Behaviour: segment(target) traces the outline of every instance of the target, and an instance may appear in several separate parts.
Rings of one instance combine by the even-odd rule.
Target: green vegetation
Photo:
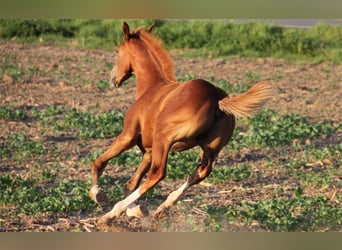
[[[20,109],[16,109],[12,107],[8,106],[1,106],[0,109],[0,119],[9,120],[25,120],[27,117],[25,113],[25,112]]]
[[[322,135],[327,135],[329,136],[338,129],[342,129],[342,123],[340,123],[338,127],[334,127],[329,121],[317,124],[311,124],[306,118],[299,115],[282,115],[270,110],[266,110],[249,119],[248,124],[249,132],[243,135],[237,133],[235,138],[240,145],[249,145],[272,146],[276,146],[289,143],[295,139],[313,138]]]
[[[117,134],[122,130],[122,126],[124,114],[118,111],[113,111],[99,115],[94,115],[88,112],[82,112],[75,109],[70,110],[62,113],[66,120],[60,122],[56,122],[54,125],[56,131],[75,130],[76,133],[72,133],[82,138],[100,138],[111,137],[116,134]]]
[[[0,63],[0,78],[5,82],[15,84],[13,83],[23,82],[27,81],[27,77],[31,75],[31,77],[39,72],[39,69],[34,67],[29,66],[25,68],[22,66],[12,62],[12,58],[2,57]]]
[[[274,190],[273,197],[267,200],[248,202],[223,208],[216,208],[205,205],[204,210],[210,216],[205,219],[206,230],[213,231],[219,231],[224,230],[224,224],[242,223],[248,226],[258,223],[267,230],[276,231],[282,231],[319,230],[325,227],[333,229],[341,225],[342,210],[324,195],[310,197],[304,195],[306,189],[318,189],[322,191],[338,185],[337,177],[341,174],[337,166],[341,165],[342,145],[321,147],[317,148],[312,145],[299,145],[297,151],[302,152],[300,156],[285,162],[275,162],[271,159],[265,158],[266,163],[263,171],[267,172],[273,165],[282,164],[280,175],[290,176],[294,182],[299,183],[290,198],[277,197],[283,193],[283,189]],[[42,168],[37,161],[36,171],[32,171],[27,175],[20,175],[14,176],[9,173],[2,174],[0,178],[0,205],[5,206],[15,206],[19,212],[27,214],[37,214],[45,212],[61,212],[84,211],[88,213],[93,212],[96,206],[89,198],[87,194],[90,186],[90,180],[73,180],[59,177],[61,169],[57,157],[54,163],[46,168]],[[29,119],[34,120],[43,127],[41,134],[55,134],[74,135],[80,142],[116,135],[122,128],[123,112],[118,111],[105,113],[98,115],[64,106],[46,108],[42,110],[35,109],[29,110],[17,109],[9,107],[0,107],[0,118],[4,120],[26,121]],[[227,148],[232,152],[236,152],[242,147],[252,148],[291,145],[294,139],[316,138],[322,136],[329,136],[337,130],[341,128],[341,124],[334,126],[329,123],[318,124],[310,122],[303,117],[296,115],[282,115],[270,110],[265,110],[253,118],[242,120],[248,129],[243,133],[237,130]],[[48,152],[47,146],[43,140],[30,139],[26,134],[10,134],[1,140],[0,154],[3,162],[15,160],[23,161],[24,158],[40,157]],[[239,185],[258,177],[254,172],[260,168],[253,163],[236,163],[232,166],[221,166],[215,167],[206,182],[216,184],[231,182]],[[168,163],[168,172],[167,179],[185,179],[194,170],[199,159],[197,148],[189,151],[170,155]],[[122,199],[124,182],[115,180],[105,174],[99,181],[112,202]],[[110,161],[110,164],[133,170],[141,160],[141,154],[136,150],[131,150]],[[310,171],[311,162],[324,162],[324,168],[317,172]],[[87,164],[93,161],[100,152],[88,156]],[[153,195],[149,195],[148,199],[153,199]],[[339,193],[337,199],[342,199]],[[51,155],[57,154],[51,151]],[[53,127],[52,132],[48,129]]]
[[[249,230],[284,231],[340,231],[342,227],[341,190],[342,145],[340,141],[342,122],[315,120],[296,114],[285,114],[266,109],[251,118],[239,118],[232,139],[220,154],[210,175],[202,186],[194,187],[192,193],[176,205],[176,211],[185,217],[186,228],[195,231],[222,231],[245,228]],[[8,227],[7,221],[28,216],[45,216],[50,213],[57,217],[61,215],[95,217],[105,212],[87,197],[90,186],[90,165],[103,152],[114,137],[122,131],[123,120],[126,110],[103,111],[98,103],[85,109],[64,101],[40,104],[11,103],[11,99],[6,96],[7,86],[18,83],[30,83],[30,77],[36,74],[67,82],[55,86],[81,88],[86,86],[93,91],[106,92],[111,84],[88,69],[97,62],[87,58],[72,71],[65,70],[71,63],[63,67],[52,67],[50,72],[39,66],[26,66],[9,53],[0,59],[0,78],[6,98],[0,106],[0,122],[3,128],[8,127],[0,135],[0,229]],[[329,61],[341,63],[342,53],[342,36],[341,27],[318,25],[310,29],[291,29],[257,23],[240,24],[225,20],[209,21],[199,20],[185,21],[147,20],[130,20],[130,27],[148,26],[154,22],[158,25],[154,33],[161,37],[168,49],[179,49],[185,55],[224,57],[229,55],[282,57],[315,61]],[[122,41],[122,20],[78,20],[0,20],[0,38],[17,42],[54,43],[64,46],[113,49],[113,45]],[[170,191],[185,180],[196,168],[200,160],[198,147],[188,151],[172,154],[168,158],[167,177],[162,184],[151,191],[140,200],[154,210]],[[141,161],[141,151],[136,147],[110,161],[99,183],[112,204],[124,197],[123,192],[125,183]],[[230,93],[240,93],[246,91],[251,84],[264,78],[258,71],[246,71],[232,83],[210,76],[205,78]],[[324,63],[321,72],[329,78],[335,69]],[[275,70],[272,76],[277,82],[287,73]],[[337,80],[332,80],[325,86],[331,90],[337,89]],[[180,78],[181,82],[196,78],[193,73]],[[85,70],[91,73],[87,79],[81,77]],[[104,66],[110,71],[112,64]]]
[[[243,202],[241,207],[234,206],[227,211],[225,215],[228,220],[235,220],[238,218],[247,224],[251,224],[253,220],[257,221],[265,226],[268,230],[277,231],[298,231],[302,230],[307,231],[313,231],[325,226],[326,225],[341,225],[342,223],[341,217],[342,211],[336,204],[331,204],[327,198],[323,196],[318,196],[316,197],[294,197],[290,199],[276,199],[261,201],[255,203]]]
[[[93,202],[90,199],[88,195],[88,185],[82,181],[71,181],[67,179],[62,179],[56,186],[52,185],[46,185],[46,182],[50,182],[49,176],[53,176],[49,171],[44,171],[38,179],[31,176],[25,178],[20,175],[15,177],[9,174],[0,175],[0,187],[2,191],[0,194],[0,204],[4,205],[9,204],[15,204],[16,208],[19,212],[23,212],[27,214],[35,214],[45,212],[68,212],[73,211],[88,210],[95,207]]]
[[[322,136],[331,136],[333,133],[342,128],[342,123],[334,125],[327,121],[322,123],[312,123],[306,118],[299,115],[292,114],[282,115],[274,111],[266,109],[253,117],[239,121],[248,130],[241,133],[239,127],[235,129],[233,137],[228,146],[233,149],[238,149],[241,147],[271,147],[290,144],[297,139],[314,138]],[[41,111],[34,109],[30,111],[8,107],[0,107],[0,119],[11,120],[18,120],[35,119],[42,125],[43,133],[51,133],[50,127],[53,127],[53,133],[61,133],[73,135],[82,139],[107,138],[111,138],[115,135],[119,134],[122,128],[124,113],[118,110],[107,112],[100,114],[93,114],[88,111],[82,111],[64,106],[57,106],[55,107],[49,107]],[[30,140],[23,134],[18,134],[14,135],[9,135],[6,141],[9,141],[8,146],[16,146],[12,152],[28,144],[36,145],[36,142],[28,143]],[[179,165],[179,161],[198,161],[197,155],[182,153],[182,155],[171,157],[172,165]],[[33,148],[40,148],[36,146]]]
[[[289,28],[259,23],[237,23],[227,20],[188,20],[184,21],[158,20],[127,20],[133,29],[142,25],[148,26],[155,22],[157,28],[154,32],[162,39],[168,49],[189,49],[187,55],[205,56],[209,55],[217,57],[232,55],[255,56],[268,56],[298,58],[304,59],[327,60],[341,63],[342,53],[342,27],[319,24],[309,29],[301,29]],[[85,20],[81,19],[69,20],[62,19],[58,20],[0,20],[0,38],[5,39],[15,38],[20,41],[41,42],[57,42],[61,44],[90,48],[104,48],[112,50],[114,44],[119,44],[122,40],[122,20]]]
[[[30,158],[34,157],[38,155],[43,155],[45,152],[44,147],[40,140],[33,140],[29,138],[29,137],[22,133],[18,133],[20,134],[9,134],[7,138],[1,138],[1,140],[7,142],[5,143],[1,142],[0,147],[0,155],[1,155],[0,159],[3,158],[13,158],[17,160],[19,160],[25,158]]]
[[[248,179],[252,174],[252,167],[246,164],[241,164],[243,165],[227,167],[214,168],[210,176],[209,177],[208,181],[212,183],[223,183],[230,180],[235,181],[237,182],[241,180]]]
[[[242,133],[236,128],[232,139],[228,145],[233,149],[238,149],[241,147],[270,147],[290,144],[296,139],[314,138],[321,136],[331,136],[333,133],[342,128],[342,123],[334,125],[327,121],[322,123],[310,123],[307,118],[293,114],[282,115],[274,111],[266,109],[251,118],[240,120],[248,130]],[[74,108],[68,108],[65,106],[58,106],[54,107],[49,107],[42,111],[35,109],[29,112],[9,107],[0,107],[0,119],[15,119],[24,120],[31,116],[32,119],[37,119],[46,129],[46,133],[52,132],[48,129],[52,126],[55,133],[66,133],[83,139],[102,138],[110,138],[114,135],[119,134],[122,129],[124,114],[121,110],[112,111],[100,114],[93,114],[88,111],[81,111]],[[181,155],[178,159],[176,156],[170,161],[175,161],[174,165],[178,165],[178,161],[182,161],[187,162],[189,157],[194,160],[193,156]],[[22,142],[21,145],[25,139],[22,135],[18,135],[12,141]]]

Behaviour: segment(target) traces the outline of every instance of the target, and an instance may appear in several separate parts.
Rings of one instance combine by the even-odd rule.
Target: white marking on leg
[[[115,204],[112,210],[103,216],[104,218],[111,219],[117,216],[121,216],[119,215],[124,211],[135,201],[141,197],[140,191],[140,188],[139,188],[136,190],[124,199],[120,201]]]
[[[169,195],[167,199],[164,203],[170,204],[171,205],[179,199],[179,198],[183,193],[189,186],[189,183],[187,182],[185,183],[184,183],[181,187],[174,191]]]
[[[99,192],[99,190],[98,185],[95,185],[91,187],[90,192],[95,195]]]
[[[183,193],[189,186],[189,184],[190,183],[186,182],[181,187],[169,194],[168,198],[158,207],[155,213],[156,214],[157,214],[162,211],[166,208],[172,206],[179,198]]]
[[[94,200],[96,203],[97,201],[96,196],[99,192],[99,190],[98,185],[93,185],[95,186],[92,186],[89,192],[89,195],[93,201]]]

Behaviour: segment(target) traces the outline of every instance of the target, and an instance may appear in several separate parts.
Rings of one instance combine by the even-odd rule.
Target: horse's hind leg
[[[166,208],[170,207],[176,203],[179,199],[182,194],[189,188],[194,185],[197,184],[207,177],[210,173],[212,169],[212,164],[217,154],[216,152],[204,151],[201,149],[202,160],[200,164],[198,165],[196,169],[183,185],[179,188],[171,193],[169,195],[165,201],[158,207],[154,214],[155,217],[159,216]]]
[[[210,173],[212,169],[212,165],[217,156],[220,151],[227,143],[230,139],[232,135],[235,124],[234,117],[230,116],[224,116],[219,119],[211,129],[202,139],[200,143],[201,151],[201,162],[196,169],[184,184],[179,188],[171,193],[168,197],[157,209],[154,214],[155,218],[166,209],[176,203],[182,194],[189,188],[194,185],[199,183],[207,177]]]
[[[143,177],[148,171],[151,165],[152,159],[152,153],[151,149],[147,149],[147,150],[143,147],[141,137],[140,138],[137,142],[137,145],[141,151],[142,155],[143,155],[142,160],[134,174],[126,183],[124,193],[126,197],[130,194],[135,190],[137,189]]]
[[[108,201],[107,197],[103,193],[99,191],[98,186],[98,182],[99,178],[102,174],[109,160],[113,158],[132,147],[136,144],[136,137],[134,133],[130,133],[126,130],[121,133],[113,142],[109,148],[100,156],[94,161],[92,168],[92,187],[89,192],[89,196],[96,202],[102,205],[107,205]]]

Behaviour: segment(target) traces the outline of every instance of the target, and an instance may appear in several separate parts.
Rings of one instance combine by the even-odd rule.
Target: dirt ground
[[[99,82],[108,79],[110,69],[115,61],[115,53],[98,50],[90,50],[59,47],[52,45],[42,45],[22,44],[1,41],[0,46],[0,56],[1,64],[14,64],[24,73],[17,73],[17,78],[6,74],[0,80],[0,106],[10,105],[23,108],[65,105],[82,110],[90,110],[95,107],[101,107],[103,112],[115,109],[127,110],[134,101],[135,87],[132,81],[118,89],[99,87]],[[267,58],[249,58],[233,57],[225,59],[209,58],[185,58],[179,56],[179,51],[172,51],[177,77],[182,77],[188,74],[203,78],[212,76],[218,80],[225,80],[234,84],[243,83],[251,84],[256,80],[269,79],[277,92],[276,96],[267,104],[267,108],[275,110],[283,114],[290,113],[300,114],[315,122],[329,120],[335,123],[340,122],[342,117],[342,66],[328,63],[295,62],[283,59]],[[198,221],[204,220],[208,215],[198,207],[192,207],[194,196],[199,194],[204,197],[202,203],[224,205],[241,202],[245,197],[241,196],[240,183],[231,183],[215,185],[204,183],[195,187],[184,196],[182,204],[170,210],[172,221],[156,222],[148,218],[140,220],[121,217],[116,225],[105,228],[97,228],[95,218],[83,213],[60,214],[48,213],[38,216],[23,215],[6,223],[7,230],[22,231],[72,231],[77,229],[84,231],[191,231],[190,224],[181,223],[190,215]],[[59,143],[62,151],[61,162],[66,155],[75,154],[71,162],[64,162],[65,167],[71,169],[68,173],[71,177],[86,180],[91,166],[82,166],[78,163],[83,156],[107,146],[112,140],[93,140],[82,149],[77,143],[71,140],[52,141],[48,143]],[[20,122],[8,122],[0,121],[0,137],[11,131],[24,131],[34,138],[40,138],[40,132],[35,124],[26,125]],[[231,161],[241,161],[246,160],[255,161],[262,152],[246,150],[239,155],[229,156],[225,152],[220,155],[218,161],[224,161],[225,157],[230,157]],[[183,180],[165,181],[158,186],[164,196],[171,190],[179,186]],[[19,167],[6,162],[6,171],[23,173],[33,166],[34,162],[28,162]],[[253,226],[247,229],[242,225],[224,225],[223,228],[228,231],[246,231],[253,230]],[[322,139],[322,143],[342,143],[342,134],[340,130],[333,138]],[[257,193],[250,188],[251,199],[267,198],[267,193]],[[278,157],[279,152],[288,150],[289,146],[275,148],[271,153],[271,157]],[[280,179],[274,178],[265,186],[281,185]],[[107,174],[115,175],[119,172],[112,167],[108,169]],[[203,231],[200,224],[198,222],[196,231]],[[264,231],[255,223],[254,230]],[[143,203],[149,201],[144,198]]]

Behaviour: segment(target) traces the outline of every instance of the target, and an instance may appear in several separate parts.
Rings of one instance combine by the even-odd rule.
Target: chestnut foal
[[[263,105],[271,95],[271,86],[264,82],[257,83],[246,92],[231,98],[222,90],[202,79],[194,79],[181,84],[176,81],[173,72],[173,63],[167,52],[163,48],[160,41],[150,34],[153,26],[146,31],[140,28],[131,33],[128,24],[123,24],[124,41],[119,45],[117,62],[110,74],[111,80],[117,88],[133,74],[136,75],[136,101],[128,111],[124,119],[124,128],[106,151],[94,161],[92,168],[92,187],[89,193],[91,198],[97,202],[105,201],[107,197],[98,189],[98,180],[105,168],[108,161],[114,157],[136,145],[140,148],[143,155],[141,162],[132,178],[126,184],[125,192],[126,198],[116,203],[112,210],[100,218],[99,223],[108,223],[115,217],[126,211],[128,216],[142,217],[146,214],[140,207],[135,205],[135,201],[152,188],[165,177],[168,153],[186,150],[198,145],[200,149],[201,162],[196,169],[183,185],[169,195],[165,201],[158,207],[153,215],[157,215],[175,203],[184,191],[206,178],[211,172],[213,163],[219,152],[228,142],[232,136],[235,125],[235,116],[250,116]],[[146,180],[139,186],[141,179],[147,174]]]

